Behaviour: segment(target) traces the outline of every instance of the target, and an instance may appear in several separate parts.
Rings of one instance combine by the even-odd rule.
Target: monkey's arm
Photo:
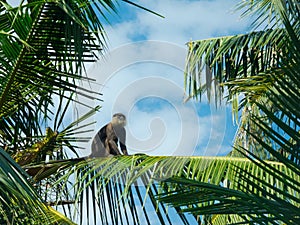
[[[108,148],[109,153],[115,155],[120,155],[119,149],[117,144],[117,140],[118,140],[113,127],[111,123],[107,125],[106,130],[107,137],[106,138],[105,144]]]

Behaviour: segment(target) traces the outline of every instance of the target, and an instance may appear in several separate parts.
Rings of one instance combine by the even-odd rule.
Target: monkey
[[[89,157],[105,157],[112,156],[121,155],[122,151],[123,155],[128,155],[126,144],[126,132],[125,128],[126,124],[126,116],[121,113],[117,113],[113,115],[111,122],[102,127],[98,132],[94,138],[91,147],[92,151]],[[119,144],[121,151],[119,150],[118,144]]]

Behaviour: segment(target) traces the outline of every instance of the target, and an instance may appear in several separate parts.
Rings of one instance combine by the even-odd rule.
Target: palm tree
[[[75,121],[65,126],[64,118],[70,117],[71,104],[75,102],[78,95],[92,99],[99,99],[100,95],[84,89],[79,86],[78,81],[90,81],[84,74],[84,63],[95,61],[105,47],[105,33],[103,29],[103,22],[107,13],[116,13],[116,4],[113,0],[93,1],[82,1],[72,0],[62,1],[34,0],[22,1],[20,6],[14,8],[5,1],[0,1],[0,57],[0,159],[1,163],[0,172],[1,195],[0,200],[0,224],[20,224],[73,223],[70,220],[49,206],[57,204],[47,192],[51,182],[57,180],[61,175],[57,170],[69,167],[80,160],[66,160],[66,165],[61,165],[67,157],[66,151],[73,152],[76,156],[78,150],[76,142],[87,142],[90,137],[77,137],[78,135],[91,129],[88,124],[83,124],[84,119],[98,110],[100,106],[90,107],[90,112],[80,117]],[[47,160],[51,161],[50,165],[54,162],[61,162],[60,166],[44,166]],[[123,1],[132,4],[130,1]]]
[[[241,106],[243,112],[241,127],[242,144],[237,141],[233,156],[246,155],[250,158],[224,157],[152,157],[144,155],[126,156],[88,160],[66,158],[66,148],[76,154],[76,136],[89,129],[89,124],[84,124],[84,119],[99,108],[91,108],[90,112],[64,128],[62,120],[68,113],[68,107],[78,94],[97,99],[97,94],[91,95],[77,86],[77,82],[83,78],[84,63],[94,59],[94,52],[104,48],[103,29],[98,14],[104,15],[102,9],[116,11],[112,1],[100,1],[96,6],[88,1],[72,1],[60,2],[46,1],[31,1],[17,8],[12,8],[3,1],[1,8],[1,82],[0,97],[1,129],[0,172],[1,194],[0,203],[1,223],[29,224],[34,223],[73,223],[62,214],[81,223],[88,221],[105,224],[153,224],[153,218],[162,224],[171,224],[179,219],[183,224],[195,224],[195,221],[219,224],[239,222],[252,223],[277,223],[282,220],[287,224],[298,224],[299,192],[299,114],[296,106],[299,96],[299,65],[299,6],[292,1],[268,5],[269,1],[252,1],[251,10],[257,5],[262,19],[267,8],[273,17],[279,16],[278,28],[239,36],[207,40],[190,43],[187,73],[188,86],[192,87],[190,97],[199,97],[202,89],[212,90],[211,83],[217,81],[216,94],[220,83],[224,84],[221,88],[229,87],[229,100],[239,93],[245,93]],[[197,82],[203,57],[208,79],[205,86]],[[272,154],[271,161],[263,161],[264,155],[260,151]],[[259,84],[254,91],[249,82]],[[163,202],[170,203],[174,208],[167,208]],[[256,110],[249,113],[249,106]],[[268,142],[262,141],[261,133]],[[273,131],[274,124],[279,131]],[[59,209],[60,213],[49,206]],[[51,159],[46,162],[46,155]]]
[[[245,156],[255,164],[261,171],[254,172],[243,166],[231,164],[235,175],[229,179],[230,185],[215,186],[210,183],[205,183],[193,178],[181,178],[170,179],[165,182],[174,188],[160,195],[160,200],[179,208],[184,212],[189,212],[196,215],[208,215],[211,223],[216,224],[242,223],[249,224],[300,224],[299,201],[300,188],[299,177],[300,172],[299,155],[300,151],[299,144],[300,116],[299,112],[300,70],[299,52],[300,48],[300,19],[300,9],[299,2],[291,0],[283,1],[270,0],[266,1],[243,1],[238,8],[246,9],[244,15],[250,14],[256,16],[255,24],[260,26],[268,21],[267,27],[262,31],[247,34],[196,41],[188,43],[189,49],[185,76],[187,88],[190,97],[199,98],[206,90],[208,97],[213,92],[217,102],[225,89],[227,93],[226,100],[232,103],[234,114],[241,110],[241,116],[238,133],[235,139],[235,146],[230,155],[240,155]],[[285,168],[281,169],[264,160],[278,161],[277,165]],[[206,80],[202,82],[201,72],[206,74]],[[286,169],[290,169],[292,173],[285,174]]]
[[[111,212],[106,214],[115,219],[111,224],[128,223],[128,219],[121,216],[125,214],[137,224],[152,223],[147,214],[150,206],[155,208],[158,221],[162,224],[172,223],[172,218],[167,217],[164,206],[161,202],[172,205],[183,224],[193,224],[197,221],[202,224],[299,224],[299,115],[297,106],[299,98],[299,4],[294,1],[253,1],[241,3],[240,8],[248,7],[245,14],[258,12],[257,24],[263,23],[270,14],[271,27],[262,31],[241,35],[196,41],[188,43],[189,48],[186,72],[186,86],[190,98],[201,99],[201,95],[206,90],[209,98],[214,94],[217,104],[225,89],[228,94],[227,100],[232,103],[234,113],[242,112],[239,124],[239,132],[236,137],[234,149],[228,157],[151,157],[143,155],[115,158],[111,160],[94,160],[88,169],[86,163],[78,164],[71,169],[79,172],[73,198],[79,202],[84,191],[94,196],[99,203],[99,208]],[[141,218],[137,212],[142,205],[144,211]],[[150,203],[146,204],[145,193],[150,198]],[[202,73],[206,74],[206,82],[202,82]],[[107,222],[106,217],[100,217],[103,222]],[[94,218],[96,216],[97,207],[94,207]],[[63,183],[70,179],[67,174]],[[141,223],[142,216],[147,219]],[[185,213],[190,213],[191,217]]]
[[[94,61],[96,57],[95,53],[104,48],[105,36],[100,18],[94,15],[108,11],[115,12],[116,8],[111,0],[94,3],[87,1],[62,1],[58,2],[29,0],[25,5],[24,1],[19,7],[13,8],[3,0],[0,5],[1,29],[1,57],[0,62],[1,66],[0,111],[1,118],[0,122],[1,162],[1,198],[0,203],[1,215],[0,224],[30,224],[34,223],[43,224],[60,222],[69,224],[73,222],[61,214],[49,207],[50,203],[43,195],[47,189],[47,184],[43,182],[36,182],[37,173],[33,170],[29,171],[30,177],[20,166],[25,166],[33,163],[38,164],[45,161],[47,156],[52,160],[57,160],[66,158],[64,146],[76,154],[76,146],[73,141],[76,134],[85,130],[87,125],[75,128],[75,122],[63,129],[63,119],[68,113],[70,103],[76,100],[76,95],[82,95],[88,98],[100,98],[97,94],[81,89],[77,84],[79,80],[88,80],[83,76],[84,62]],[[100,107],[91,108],[91,113],[95,111]],[[79,118],[78,124],[85,118]],[[79,141],[88,141],[87,137]],[[48,175],[56,171],[48,171]],[[10,159],[7,153],[16,161]]]

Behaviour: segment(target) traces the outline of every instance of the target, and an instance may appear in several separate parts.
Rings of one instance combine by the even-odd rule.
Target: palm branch
[[[83,63],[96,60],[95,51],[102,50],[104,39],[102,26],[98,17],[90,18],[104,8],[114,8],[111,1],[102,1],[95,8],[87,2],[80,4],[76,1],[66,2],[29,1],[29,3],[16,8],[11,8],[6,4],[2,4],[0,10],[2,24],[1,43],[1,73],[0,77],[2,86],[0,90],[1,138],[2,145],[8,152],[14,152],[18,149],[24,149],[34,144],[27,138],[41,136],[45,129],[41,125],[52,119],[51,110],[56,104],[60,105],[59,101],[54,100],[54,96],[67,99],[74,99],[73,93],[80,94],[88,98],[96,99],[100,97],[89,90],[85,90],[76,84],[78,80],[87,79],[82,75]],[[83,12],[75,16],[76,11]]]
[[[40,1],[31,0],[26,3],[22,1],[20,6],[14,8],[5,2],[1,1],[0,6],[0,51],[1,55],[0,64],[0,138],[1,146],[19,162],[33,178],[24,173],[19,180],[16,174],[4,170],[0,180],[5,180],[5,174],[11,174],[11,178],[16,180],[16,185],[23,185],[20,179],[28,180],[35,184],[35,189],[31,186],[24,191],[20,189],[25,194],[23,199],[33,199],[27,204],[21,204],[22,195],[17,195],[15,199],[7,199],[10,190],[14,190],[7,181],[1,184],[2,189],[7,196],[1,195],[1,215],[5,219],[1,222],[14,223],[17,216],[26,223],[72,223],[48,205],[66,204],[68,201],[58,203],[51,201],[52,196],[47,195],[48,186],[62,175],[58,172],[84,159],[66,160],[66,146],[76,155],[77,151],[76,141],[88,141],[88,137],[77,137],[87,131],[87,127],[92,124],[78,124],[99,108],[92,108],[90,113],[80,118],[66,127],[63,127],[64,118],[68,116],[70,102],[76,102],[76,95],[80,95],[86,98],[99,99],[99,94],[82,88],[78,83],[83,80],[90,82],[91,80],[84,76],[84,62],[94,62],[105,47],[105,33],[103,29],[103,19],[107,20],[105,13],[116,13],[115,2],[110,0],[98,1],[60,1],[56,2],[44,0]],[[50,155],[51,163],[45,164],[45,155]],[[42,209],[30,213],[30,209],[37,207]],[[33,191],[35,195],[26,196],[27,192]],[[65,187],[61,194],[65,194],[69,191]],[[138,6],[130,1],[125,2]],[[153,12],[142,7],[145,10]]]
[[[279,162],[285,169],[276,168],[256,155],[241,146],[236,146],[237,150],[255,164],[255,168],[248,169],[232,163],[232,170],[234,175],[231,179],[236,180],[237,188],[233,188],[231,180],[230,180],[230,186],[222,184],[213,184],[210,180],[203,181],[192,178],[181,177],[177,178],[171,178],[165,181],[166,190],[157,196],[160,201],[167,203],[179,208],[181,213],[190,213],[196,216],[202,215],[202,221],[208,216],[210,223],[215,224],[299,224],[300,190],[299,176],[300,172],[299,135],[300,125],[298,108],[297,104],[293,104],[294,101],[300,101],[299,94],[292,90],[300,90],[299,81],[297,85],[288,85],[286,81],[291,77],[295,76],[299,78],[300,73],[298,72],[299,59],[296,64],[292,65],[292,68],[284,69],[286,75],[277,81],[274,88],[272,87],[267,93],[268,101],[272,101],[273,105],[277,108],[277,115],[264,104],[256,103],[263,114],[268,117],[271,122],[266,122],[264,117],[253,116],[250,120],[263,131],[263,135],[269,137],[270,143],[266,142],[263,137],[250,129],[246,131],[258,143],[255,147],[263,149],[268,152],[272,159]],[[286,168],[293,172],[293,174],[285,174]],[[295,55],[299,58],[299,53]],[[226,175],[229,171],[225,171]]]
[[[197,197],[189,194],[193,187],[179,188],[183,184],[176,181],[170,186],[169,179],[173,182],[173,177],[179,177],[201,183],[209,183],[209,185],[214,185],[227,184],[223,192],[229,188],[235,193],[239,193],[241,198],[246,193],[252,189],[244,179],[238,178],[239,173],[238,168],[247,172],[249,176],[262,180],[270,185],[263,191],[260,189],[261,183],[255,183],[253,191],[260,196],[265,196],[275,184],[278,190],[289,190],[288,195],[295,196],[299,196],[299,176],[292,170],[281,163],[269,161],[265,162],[270,168],[270,170],[275,170],[285,175],[284,178],[277,179],[277,175],[266,175],[265,170],[256,163],[246,158],[220,157],[154,157],[143,155],[136,155],[134,156],[125,156],[109,158],[92,159],[87,161],[83,161],[65,169],[65,175],[57,182],[52,191],[60,188],[71,179],[74,185],[69,189],[68,196],[61,194],[61,199],[57,199],[58,202],[64,202],[66,199],[74,201],[74,205],[64,207],[70,207],[71,212],[81,212],[72,216],[79,216],[79,222],[85,222],[82,217],[87,217],[90,223],[95,223],[99,222],[113,224],[152,224],[148,221],[156,221],[161,224],[171,224],[176,221],[181,220],[183,224],[192,224],[200,220],[196,210],[193,217],[187,214],[184,214],[182,208],[174,204],[174,208],[172,209],[156,200],[158,195],[160,200],[164,199],[159,197],[164,194],[168,196],[172,193],[178,191],[186,191],[186,195],[196,201],[201,194]],[[184,204],[184,195],[180,198],[181,192],[172,199]],[[82,214],[82,209],[89,207],[89,214]],[[155,214],[149,215],[149,211],[155,210]],[[238,216],[241,213],[237,212],[231,218]],[[207,197],[208,203],[214,200]],[[204,205],[210,205],[202,199]],[[291,182],[286,186],[287,179]],[[214,210],[209,214],[215,214]],[[293,201],[298,198],[293,197]],[[73,177],[74,173],[78,176]],[[244,192],[240,193],[241,188]]]
[[[256,149],[256,155],[268,160],[268,153],[264,150],[256,148],[257,143],[255,139],[248,135],[244,130],[251,129],[261,135],[263,134],[262,130],[249,120],[250,114],[262,117],[261,111],[254,102],[267,105],[275,114],[277,110],[268,99],[266,93],[270,87],[272,87],[276,81],[283,74],[277,73],[270,76],[270,71],[281,67],[285,57],[294,57],[287,44],[292,37],[295,45],[297,45],[299,38],[299,7],[296,1],[288,1],[285,3],[267,0],[265,1],[242,2],[237,9],[245,9],[244,15],[254,15],[254,24],[256,27],[262,24],[263,20],[266,25],[266,30],[253,32],[246,34],[196,41],[192,41],[188,43],[188,53],[185,74],[185,87],[188,94],[189,98],[201,99],[201,95],[206,91],[209,101],[214,94],[216,105],[221,101],[225,92],[227,101],[231,103],[234,119],[238,122],[239,126],[235,141],[235,145],[243,145],[246,149],[251,150]],[[272,142],[266,135],[265,142]],[[241,112],[241,116],[240,120],[238,119],[239,111]],[[237,152],[231,153],[238,156]]]
[[[42,200],[32,185],[30,178],[26,172],[4,151],[0,147],[0,161],[1,165],[0,172],[0,188],[1,192],[0,205],[0,215],[1,213],[0,222],[2,224],[32,224],[36,223],[45,224],[53,224],[57,223],[62,224],[75,224],[60,213],[54,210],[42,201]]]
[[[285,168],[289,168],[295,175],[286,174],[281,170],[273,167],[254,152],[237,141],[235,148],[263,171],[255,175],[248,170],[239,166],[234,167],[235,178],[240,185],[236,191],[223,185],[219,186],[198,181],[194,179],[178,178],[167,180],[165,185],[173,187],[158,196],[160,200],[179,208],[183,211],[198,215],[209,215],[211,224],[299,224],[299,209],[300,205],[299,196],[299,175],[300,171],[299,156],[299,133],[300,127],[298,107],[300,85],[299,81],[300,75],[299,67],[300,63],[299,56],[300,48],[299,33],[299,4],[295,1],[254,1],[249,3],[249,11],[258,10],[261,16],[265,10],[270,10],[272,18],[279,16],[281,25],[285,27],[284,46],[286,54],[282,54],[277,66],[269,68],[258,74],[268,82],[250,82],[254,79],[250,76],[242,79],[238,78],[228,82],[230,88],[243,90],[246,96],[259,96],[251,99],[256,108],[258,113],[249,112],[245,118],[254,125],[243,127],[247,136],[255,140],[255,144],[250,147],[256,150],[261,149],[267,152],[270,159],[280,162]],[[253,86],[254,85],[265,85],[263,94]],[[239,219],[234,218],[235,213],[239,215]],[[181,201],[178,200],[180,195],[184,197]],[[224,221],[214,220],[219,217]],[[276,182],[282,182],[281,186]],[[273,181],[268,180],[271,176]]]

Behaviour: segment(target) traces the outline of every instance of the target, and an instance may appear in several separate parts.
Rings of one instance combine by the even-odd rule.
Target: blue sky
[[[208,104],[206,97],[202,98],[202,103],[191,100],[184,104],[185,97],[183,75],[187,51],[185,44],[190,40],[195,40],[244,33],[249,31],[249,21],[240,18],[241,12],[234,12],[234,7],[240,1],[210,0],[197,1],[193,0],[154,0],[150,1],[140,0],[135,2],[166,17],[162,18],[118,0],[118,16],[113,14],[107,16],[111,23],[104,26],[108,37],[108,48],[103,57],[97,62],[87,66],[87,75],[96,81],[88,84],[83,83],[84,86],[102,94],[104,102],[97,102],[84,100],[86,104],[93,106],[100,104],[103,108],[90,120],[96,120],[95,131],[88,134],[93,137],[99,128],[108,122],[114,112],[123,112],[127,117],[127,144],[130,154],[141,153],[152,155],[225,155],[230,151],[236,128],[233,123],[229,104],[216,109],[214,104]],[[85,147],[80,155],[88,155],[90,151],[90,142],[81,147]],[[75,113],[84,114],[88,109],[79,107]],[[20,2],[15,0],[9,0],[13,5]]]
[[[216,109],[215,104],[208,104],[206,97],[204,96],[201,103],[191,100],[185,103],[186,97],[184,91],[183,73],[187,51],[185,44],[190,40],[195,40],[244,33],[249,31],[249,21],[240,19],[239,12],[233,14],[233,8],[238,1],[234,0],[205,0],[201,1],[191,0],[141,0],[135,2],[163,15],[164,19],[120,1],[119,16],[110,16],[111,25],[106,24],[105,28],[108,38],[108,48],[103,58],[97,62],[87,66],[87,75],[96,81],[91,83],[81,83],[84,87],[103,94],[103,102],[95,102],[84,98],[84,103],[91,106],[102,105],[101,111],[89,119],[98,121],[94,127],[95,131],[90,133],[90,136],[94,136],[98,129],[108,122],[114,112],[123,112],[127,117],[127,143],[129,154],[142,153],[153,155],[206,155],[210,156],[225,155],[230,151],[236,128],[233,124],[230,105],[224,105]],[[90,143],[87,143],[80,155],[90,154]],[[76,113],[83,114],[89,110],[78,105]],[[15,4],[20,2],[15,0],[9,0]]]
[[[96,102],[88,104],[100,104],[103,109],[94,117],[97,121],[95,132],[102,126],[110,120],[112,114],[116,112],[123,112],[128,117],[127,134],[127,144],[130,154],[141,153],[152,155],[225,155],[230,151],[236,128],[233,124],[230,106],[225,104],[217,109],[214,104],[209,104],[205,95],[201,103],[191,100],[184,104],[185,95],[184,88],[183,73],[187,51],[185,43],[191,40],[195,40],[244,33],[250,30],[248,21],[240,19],[240,12],[234,13],[234,7],[238,1],[226,1],[222,0],[208,1],[168,0],[160,1],[156,0],[150,1],[141,0],[136,3],[161,14],[166,18],[159,17],[128,4],[121,2],[118,9],[119,16],[108,16],[111,23],[104,26],[108,37],[108,49],[103,58],[97,62],[88,66],[88,75],[97,81],[91,85],[93,89],[102,93],[104,102]]]

